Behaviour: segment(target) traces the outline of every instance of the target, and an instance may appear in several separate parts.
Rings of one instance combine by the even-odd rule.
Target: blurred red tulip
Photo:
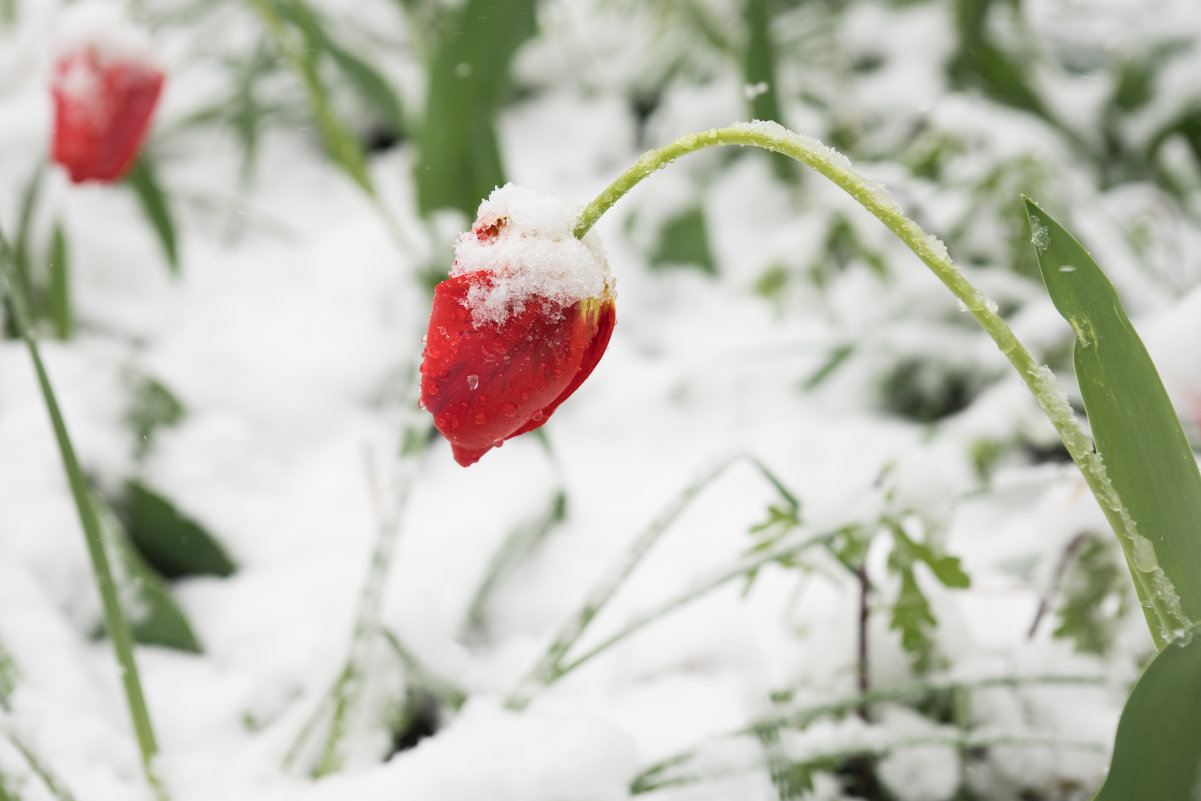
[[[422,406],[433,415],[436,427],[451,444],[455,460],[464,467],[472,464],[503,441],[541,426],[561,403],[574,392],[595,368],[608,343],[616,320],[612,284],[605,272],[599,296],[564,300],[551,290],[536,291],[515,301],[509,288],[504,286],[520,269],[520,264],[456,273],[436,287],[421,369]],[[486,247],[496,240],[510,220],[481,221],[466,237]],[[499,289],[512,307],[500,319],[480,318],[476,306]]]
[[[66,168],[71,180],[77,183],[90,180],[110,182],[120,179],[134,162],[145,136],[164,81],[163,72],[146,61],[106,54],[100,47],[83,46],[64,53],[57,62],[51,88],[54,104],[53,160]]]

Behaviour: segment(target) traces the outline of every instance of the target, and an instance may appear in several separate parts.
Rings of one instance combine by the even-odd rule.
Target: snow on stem
[[[133,639],[128,622],[121,608],[117,587],[108,557],[106,542],[92,497],[71,441],[40,353],[23,293],[25,289],[16,270],[11,250],[6,239],[0,235],[0,282],[8,287],[6,295],[16,329],[27,346],[57,442],[66,475],[84,534],[93,574],[100,592],[104,624],[115,653],[146,779],[159,801],[167,801],[168,795],[155,770],[154,762],[158,748],[133,653]]]
[[[588,232],[602,215],[639,182],[684,155],[711,147],[734,146],[755,147],[787,156],[819,172],[875,216],[925,263],[934,275],[952,292],[991,338],[1018,373],[1054,427],[1117,536],[1124,543],[1130,533],[1129,515],[1094,451],[1093,445],[1049,368],[1036,361],[997,312],[997,303],[976,288],[953,264],[943,243],[904,214],[884,187],[855,170],[848,158],[816,139],[799,134],[771,121],[752,121],[685,135],[662,148],[648,151],[582,210],[573,233],[579,238]],[[1170,630],[1171,600],[1136,572],[1131,573],[1141,597],[1148,599],[1164,630]],[[1161,648],[1160,637],[1153,626],[1152,632]]]

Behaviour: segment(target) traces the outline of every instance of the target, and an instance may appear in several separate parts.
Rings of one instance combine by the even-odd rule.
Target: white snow
[[[1015,798],[1051,787],[1097,787],[1125,693],[1154,648],[1130,586],[1097,606],[1115,614],[1109,650],[1089,656],[1058,636],[1056,565],[1076,536],[1109,526],[1074,467],[1059,461],[1054,432],[1002,356],[907,248],[859,206],[808,169],[784,181],[774,156],[739,148],[692,155],[655,174],[620,201],[581,242],[571,234],[581,206],[650,148],[748,115],[741,5],[717,0],[691,4],[708,29],[674,5],[628,0],[543,1],[539,36],[521,50],[499,123],[502,159],[513,182],[482,201],[478,222],[498,235],[481,243],[456,210],[421,219],[414,210],[413,176],[421,161],[408,139],[368,160],[380,201],[368,200],[327,158],[295,74],[261,45],[263,25],[248,4],[145,0],[135,4],[175,88],[148,147],[179,229],[183,274],[173,278],[128,186],[75,186],[48,170],[29,224],[29,258],[40,281],[55,222],[68,234],[76,337],[60,343],[42,329],[45,361],[82,463],[104,501],[119,501],[126,480],[142,480],[211,532],[239,565],[232,577],[187,577],[168,584],[204,649],[193,655],[141,644],[136,651],[173,801],[392,801],[399,798],[618,801],[654,761],[691,751],[698,781],[645,795],[648,801],[776,797],[758,739],[730,734],[777,710],[770,694],[786,689],[799,710],[855,694],[858,582],[828,553],[814,548],[796,565],[766,565],[750,588],[737,579],[654,622],[511,710],[503,703],[634,539],[693,478],[738,452],[759,457],[801,501],[799,537],[856,527],[876,536],[866,559],[875,587],[867,630],[871,687],[884,690],[921,683],[890,624],[889,516],[961,559],[972,588],[946,591],[920,564],[915,575],[932,604],[937,682],[1012,678],[1012,683],[963,692],[961,731],[902,701],[873,704],[873,722],[827,717],[781,734],[780,753],[796,757],[929,738],[881,755],[880,778],[904,801],[952,798],[961,775],[977,797]],[[921,221],[930,253],[955,259],[1042,363],[1037,382],[1063,410],[1071,407],[1070,330],[1045,296],[1033,265],[1019,192],[1026,192],[1077,233],[1118,287],[1196,441],[1201,414],[1201,256],[1197,158],[1177,134],[1155,156],[1176,187],[1096,173],[1089,154],[1050,122],[950,84],[943,67],[957,42],[949,4],[857,2],[779,9],[776,91],[788,122],[834,166],[853,164],[884,186],[871,195]],[[378,640],[367,649],[367,704],[348,720],[345,770],[313,780],[311,753],[288,769],[282,761],[342,667],[374,538],[392,502],[400,429],[418,413],[411,392],[429,308],[427,277],[447,272],[486,270],[502,277],[496,290],[470,299],[477,323],[500,321],[535,295],[563,305],[622,289],[621,323],[599,368],[543,430],[552,449],[523,436],[464,471],[439,440],[423,455],[381,602],[380,620],[433,676],[470,696],[461,711],[440,705],[427,738],[392,754],[392,717],[418,675]],[[80,801],[148,799],[109,644],[93,639],[101,614],[77,519],[27,353],[17,340],[0,340],[0,646],[17,668],[10,709],[0,711],[0,774],[32,801],[50,797],[3,734],[17,733]],[[1160,0],[1160,15],[1127,4],[1034,0],[995,22],[1005,43],[1028,41],[1052,98],[1082,91],[1060,120],[1092,142],[1111,70],[1128,55],[1180,52],[1156,76],[1151,100],[1105,129],[1128,148],[1145,147],[1161,124],[1195,105],[1201,21],[1191,0]],[[90,41],[115,58],[147,58],[148,40],[120,16],[125,4],[18,1],[15,21],[0,20],[0,225],[10,238],[51,131],[46,76],[62,43]],[[744,557],[779,493],[745,461],[700,493],[593,621],[569,659]],[[425,31],[387,0],[318,0],[328,30],[397,84],[407,114],[423,108]],[[185,406],[184,420],[153,435],[140,458],[128,422],[130,373],[160,380]],[[718,275],[650,261],[669,219],[699,208]],[[565,515],[499,580],[474,628],[465,617],[506,538],[543,518],[562,492]],[[965,407],[925,425],[896,412],[906,388],[935,393],[949,377],[967,376]],[[245,90],[264,108],[257,159],[243,175],[241,140],[225,115]],[[356,136],[367,132],[370,107],[328,58],[320,74]],[[957,749],[960,737],[1025,736],[1073,745]],[[819,770],[812,799],[847,801],[837,777]],[[1135,559],[1158,582],[1153,543],[1132,539]],[[1084,676],[1079,683],[1037,685],[1038,676]],[[390,237],[380,205],[401,231]],[[751,129],[786,137],[774,123]],[[1071,70],[1054,60],[1072,48]]]
[[[136,65],[149,69],[159,69],[161,65],[149,33],[142,27],[129,20],[122,12],[121,4],[104,0],[85,0],[67,7],[59,17],[56,46],[60,57],[83,51],[92,51],[102,66],[118,62]]]
[[[498,188],[480,205],[473,230],[461,235],[455,245],[455,260],[450,272],[452,277],[480,271],[489,273],[494,278],[489,286],[474,285],[466,299],[475,325],[501,323],[514,313],[520,313],[531,298],[545,299],[563,309],[585,299],[597,299],[613,292],[613,282],[599,237],[591,231],[579,240],[572,233],[580,210],[558,199],[511,183]]]

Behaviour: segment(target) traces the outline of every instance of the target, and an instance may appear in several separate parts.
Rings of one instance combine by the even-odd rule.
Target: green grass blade
[[[1177,416],[1150,357],[1126,315],[1112,285],[1085,249],[1051,217],[1027,198],[1027,211],[1043,279],[1054,305],[1075,330],[1074,364],[1095,444],[1117,497],[1098,497],[1115,528],[1141,596],[1153,604],[1148,616],[1154,638],[1161,647],[1201,618],[1201,486],[1201,474]]]
[[[130,611],[130,628],[136,642],[157,645],[185,652],[200,653],[202,648],[186,616],[172,596],[164,579],[140,554],[112,510],[101,504],[97,511],[112,554],[116,557],[117,574],[121,595]]]
[[[6,239],[0,233],[0,273],[19,334],[26,344],[49,417],[84,535],[93,573],[101,597],[104,622],[119,665],[128,708],[141,755],[144,774],[159,801],[167,798],[165,789],[159,781],[153,764],[158,748],[133,654],[133,639],[127,621],[121,608],[103,534],[87,484],[70,438],[33,332],[20,280]]]
[[[311,111],[328,154],[368,196],[375,197],[375,190],[368,172],[366,156],[359,142],[337,115],[320,76],[319,65],[322,50],[320,41],[302,27],[303,47],[292,41],[284,19],[279,10],[284,7],[294,12],[295,4],[281,5],[270,0],[254,0],[253,4],[277,48],[300,78],[304,87]]]
[[[1109,774],[1093,801],[1128,801],[1132,799],[1154,799],[1158,801],[1196,801],[1201,773],[1201,727],[1198,723],[1196,699],[1201,698],[1201,636],[1194,630],[1180,640],[1164,649],[1146,669],[1133,688],[1120,717]]]
[[[180,271],[176,227],[165,196],[156,177],[153,167],[148,158],[143,154],[137,161],[128,174],[126,180],[136,194],[148,221],[151,225],[159,241],[172,273],[178,275]]]
[[[49,312],[56,336],[63,341],[71,338],[74,328],[74,321],[71,307],[69,279],[70,271],[67,238],[61,222],[56,221],[52,233],[48,267],[49,278],[47,299]]]
[[[321,50],[328,54],[363,100],[372,106],[383,121],[398,135],[405,129],[405,121],[400,100],[392,85],[375,67],[342,45],[329,34],[327,27],[312,8],[300,0],[295,0],[282,9],[296,25],[303,30],[307,41],[319,44]]]

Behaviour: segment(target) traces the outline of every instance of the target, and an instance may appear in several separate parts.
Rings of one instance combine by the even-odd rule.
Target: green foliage
[[[323,47],[323,36],[300,0],[253,0],[254,7],[263,21],[276,47],[301,79],[311,111],[329,156],[367,195],[375,197],[375,190],[368,172],[366,155],[357,139],[335,112],[334,105],[320,73],[321,60],[326,51]],[[299,29],[299,42],[294,35],[296,31],[290,30],[287,20],[293,21]]]
[[[1141,599],[1152,602],[1146,611],[1153,636],[1161,646],[1180,628],[1201,617],[1201,541],[1194,535],[1201,525],[1201,472],[1155,367],[1125,313],[1114,288],[1084,248],[1052,218],[1027,199],[1027,210],[1044,282],[1055,305],[1076,334],[1074,361],[1078,382],[1098,453],[1118,498],[1099,497],[1122,544]],[[1122,519],[1114,507],[1119,500],[1130,521]]]
[[[177,509],[171,502],[142,482],[134,480],[127,482],[117,511],[133,543],[149,565],[168,579],[198,575],[230,576],[237,567],[218,542],[204,527]]]
[[[1198,796],[1198,770],[1201,765],[1201,727],[1198,723],[1196,703],[1201,694],[1201,631],[1194,629],[1163,649],[1146,669],[1132,690],[1119,721],[1110,769],[1105,782],[1093,801],[1128,801],[1132,799],[1155,799],[1159,801],[1194,801]]]
[[[650,255],[650,264],[655,267],[693,267],[707,275],[717,275],[717,267],[709,245],[707,226],[703,209],[696,204],[669,218],[659,231],[659,237]]]
[[[156,235],[172,273],[178,275],[180,271],[176,227],[168,203],[167,198],[160,185],[152,163],[144,153],[135,163],[127,175],[125,180],[134,191],[146,217]]]
[[[507,95],[511,62],[520,45],[535,32],[535,0],[466,0],[456,8],[448,10],[434,30],[427,74],[426,106],[417,139],[418,156],[415,174],[418,208],[424,216],[444,208],[457,209],[471,220],[481,199],[505,181],[494,120]]]
[[[1108,653],[1116,635],[1118,625],[1129,606],[1129,585],[1126,572],[1116,560],[1112,540],[1102,538],[1094,534],[1086,534],[1067,566],[1060,583],[1061,600],[1056,613],[1058,623],[1053,635],[1071,641],[1077,651],[1102,655]]]
[[[984,378],[970,368],[948,364],[936,359],[914,356],[899,360],[880,379],[879,397],[885,411],[917,423],[931,423],[966,409],[984,387]]]
[[[134,455],[140,460],[151,448],[155,434],[162,429],[176,426],[186,417],[186,410],[182,403],[168,387],[149,375],[130,371],[124,376],[128,398],[124,418],[134,436]]]
[[[339,42],[331,33],[331,27],[327,21],[320,18],[316,11],[302,0],[292,0],[278,5],[281,12],[295,25],[303,31],[306,44],[329,56],[330,60],[367,105],[377,113],[393,135],[398,136],[405,130],[406,124],[401,101],[389,81],[367,60],[356,55],[353,50]]]
[[[116,575],[123,604],[127,611],[131,630],[135,641],[198,654],[202,649],[183,611],[172,597],[162,577],[143,559],[111,510],[100,505],[98,513],[111,551],[115,558]]]
[[[900,633],[901,646],[912,658],[916,671],[925,672],[931,667],[933,652],[933,631],[937,622],[927,598],[918,581],[916,566],[923,563],[944,587],[962,589],[970,587],[970,578],[963,570],[957,557],[937,552],[931,545],[918,542],[907,535],[899,522],[889,519],[885,524],[893,536],[894,544],[887,563],[889,570],[899,578],[900,584],[898,593],[892,605],[890,628]]]
[[[15,663],[3,644],[0,642],[0,708],[5,707],[16,685],[17,672]]]

